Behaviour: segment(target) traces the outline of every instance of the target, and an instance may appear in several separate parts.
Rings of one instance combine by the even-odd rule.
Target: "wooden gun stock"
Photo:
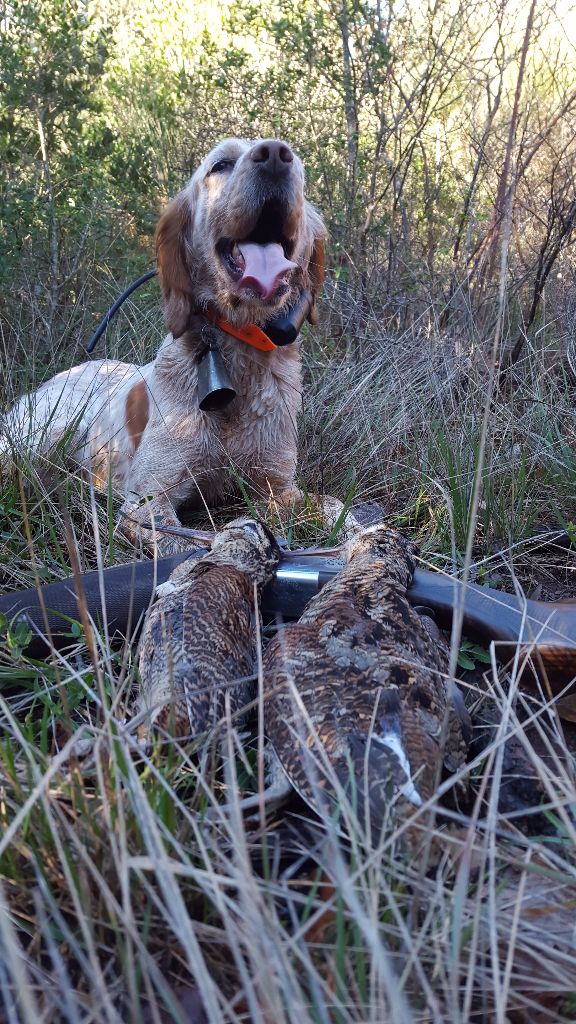
[[[525,663],[550,689],[550,695],[559,693],[576,678],[576,601],[554,602],[535,601],[473,584],[464,584],[444,575],[417,569],[409,593],[410,603],[432,607],[438,625],[446,629],[450,629],[456,601],[463,599],[463,631],[465,635],[484,644],[495,642],[497,659],[502,663],[513,657],[520,645],[520,664]],[[576,693],[559,699],[558,707],[564,717],[576,721]]]

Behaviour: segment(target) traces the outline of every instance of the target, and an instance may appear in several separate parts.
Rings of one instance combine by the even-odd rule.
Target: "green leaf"
[[[460,650],[457,661],[458,666],[466,670],[472,670],[475,668],[475,664],[473,660],[466,654]]]

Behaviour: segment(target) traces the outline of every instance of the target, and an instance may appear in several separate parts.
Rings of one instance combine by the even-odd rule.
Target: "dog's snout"
[[[257,144],[251,151],[250,156],[253,162],[261,166],[263,170],[272,175],[280,175],[287,172],[291,163],[293,162],[293,154],[291,150],[285,143],[275,140],[266,140]]]

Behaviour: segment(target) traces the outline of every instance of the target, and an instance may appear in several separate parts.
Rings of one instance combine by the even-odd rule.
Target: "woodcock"
[[[150,613],[144,630],[140,658],[141,693],[139,711],[145,713],[146,722],[139,735],[144,738],[153,724],[173,736],[194,738],[212,728],[225,714],[227,693],[232,714],[240,712],[251,699],[254,687],[256,621],[262,587],[272,578],[281,554],[273,534],[260,522],[242,518],[234,521],[216,535],[210,552],[201,558],[186,560],[175,569],[168,581],[157,589],[157,600]]]
[[[294,789],[322,816],[338,816],[343,793],[362,822],[377,831],[401,810],[413,812],[433,795],[443,766],[452,773],[463,764],[467,745],[468,718],[459,689],[448,681],[448,657],[445,645],[436,643],[421,616],[410,607],[405,595],[414,571],[413,546],[396,532],[380,524],[359,532],[344,548],[346,567],[309,602],[298,623],[286,625],[268,646],[264,658],[266,732]]]

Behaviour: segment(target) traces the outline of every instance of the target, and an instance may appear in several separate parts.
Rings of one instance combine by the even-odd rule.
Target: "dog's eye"
[[[216,162],[212,167],[208,174],[219,173],[225,170],[234,166],[235,161],[229,158],[225,158]]]

